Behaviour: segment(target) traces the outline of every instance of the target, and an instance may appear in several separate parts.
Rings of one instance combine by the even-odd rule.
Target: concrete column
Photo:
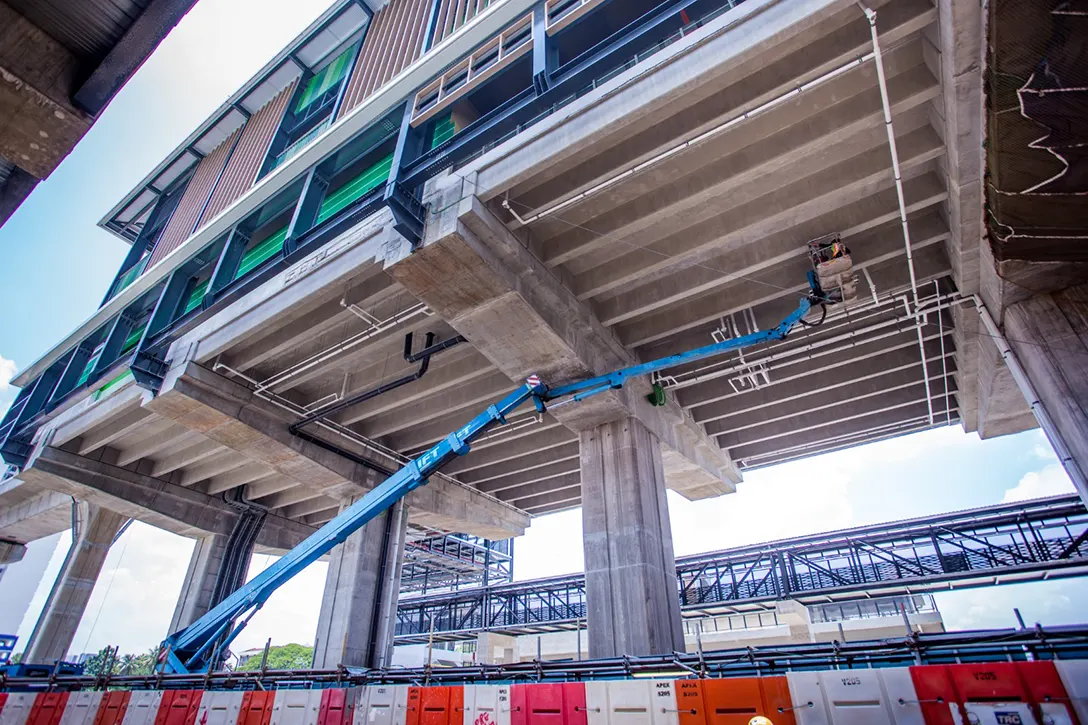
[[[384,514],[372,520],[332,551],[317,628],[313,666],[320,669],[334,668],[340,665],[364,667],[380,667],[388,665],[391,659],[408,511],[402,500]],[[350,500],[342,505],[342,509],[355,502]]]
[[[659,442],[639,420],[627,417],[580,433],[580,454],[589,650],[590,658],[669,653],[684,648],[673,547]]]
[[[224,535],[209,535],[197,539],[170,626],[169,632],[176,632],[190,625],[217,603],[215,595],[216,583],[228,552],[229,537]],[[242,560],[238,569],[242,574],[233,581],[225,584],[222,589],[222,596],[228,595],[244,582],[252,556],[252,546],[249,550],[241,553]]]
[[[1051,429],[1046,431],[1082,498],[1088,503],[1088,483],[1084,480],[1088,472],[1088,283],[1051,294],[1040,294],[1007,307],[1004,315],[1005,335],[1052,424]],[[1028,400],[1034,407],[1036,401]]]
[[[124,515],[90,504],[81,502],[77,504],[77,528],[73,532],[72,544],[28,643],[25,658],[26,662],[48,664],[66,657],[112,542],[127,519]]]

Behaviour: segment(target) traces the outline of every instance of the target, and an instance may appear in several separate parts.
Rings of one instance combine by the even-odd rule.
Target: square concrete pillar
[[[1040,402],[1054,425],[1046,433],[1063,458],[1062,462],[1082,498],[1088,503],[1088,415],[1088,283],[1051,294],[1040,294],[1006,308],[1004,316],[1006,338],[1037,395],[1038,401],[1028,400],[1032,407]]]
[[[238,560],[230,572],[224,572],[224,564],[227,560],[230,544],[230,537],[223,535],[208,535],[196,540],[190,562],[168,632],[173,633],[189,626],[244,583],[252,557],[252,547],[236,553]],[[230,579],[219,584],[217,592],[217,582],[221,575]]]
[[[66,657],[110,547],[128,517],[84,502],[75,504],[76,525],[71,546],[28,643],[24,660],[29,663],[50,664]]]
[[[402,500],[393,507],[365,525],[331,553],[315,641],[313,667],[320,669],[332,669],[340,665],[360,667],[384,667],[391,661],[408,511]],[[341,510],[352,504],[353,500],[342,503]]]
[[[580,433],[580,454],[589,650],[590,658],[626,655],[647,655],[683,651],[684,644],[675,565],[659,441],[635,418],[626,418]]]

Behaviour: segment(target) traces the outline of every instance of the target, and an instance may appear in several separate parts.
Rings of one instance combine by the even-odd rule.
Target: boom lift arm
[[[545,412],[547,402],[570,396],[575,402],[612,389],[621,388],[631,379],[766,342],[784,339],[809,311],[814,303],[821,304],[825,301],[815,277],[810,274],[811,295],[802,299],[797,309],[776,327],[619,370],[600,376],[550,389],[534,376],[525,383],[391,476],[308,538],[185,629],[172,634],[164,641],[159,668],[166,672],[182,673],[205,672],[217,664],[221,655],[275,590],[410,492],[427,483],[428,478],[452,460],[469,452],[471,443],[496,425],[503,424],[510,413],[531,399],[539,411]]]

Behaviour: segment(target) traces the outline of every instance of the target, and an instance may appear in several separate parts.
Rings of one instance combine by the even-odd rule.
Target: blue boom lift
[[[634,378],[767,342],[784,339],[796,324],[813,325],[803,320],[815,303],[823,307],[830,300],[821,289],[815,273],[810,272],[808,277],[811,290],[795,310],[776,327],[619,370],[575,383],[549,388],[535,376],[401,469],[322,527],[308,538],[185,629],[170,635],[163,643],[159,669],[169,673],[197,673],[214,669],[226,649],[275,590],[413,490],[426,484],[429,477],[458,456],[467,455],[472,442],[495,426],[505,423],[506,416],[531,399],[539,412],[544,412],[549,401],[569,397],[575,402],[612,389],[618,389]]]

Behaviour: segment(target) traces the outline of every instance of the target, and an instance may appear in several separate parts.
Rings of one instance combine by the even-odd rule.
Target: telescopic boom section
[[[218,664],[222,654],[274,591],[413,490],[427,483],[428,478],[452,460],[469,452],[471,443],[496,425],[503,424],[509,414],[531,399],[541,413],[547,401],[570,396],[575,400],[581,400],[611,389],[621,388],[631,379],[743,348],[785,338],[791,329],[808,313],[815,298],[805,297],[795,311],[776,327],[653,361],[636,365],[583,381],[549,389],[535,376],[391,476],[227,598],[190,626],[169,636],[164,642],[159,666],[164,672],[183,673],[204,672]]]

